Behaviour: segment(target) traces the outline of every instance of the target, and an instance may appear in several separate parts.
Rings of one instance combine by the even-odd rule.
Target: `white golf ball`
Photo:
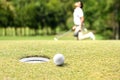
[[[64,64],[64,59],[65,59],[63,55],[59,53],[57,54],[53,57],[53,62],[54,60],[55,65],[59,66]]]

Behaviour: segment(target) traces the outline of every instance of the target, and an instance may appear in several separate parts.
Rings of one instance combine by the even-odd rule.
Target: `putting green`
[[[112,40],[94,40],[96,41],[88,40],[79,41],[73,40],[60,40],[56,41],[52,40],[8,40],[3,40],[1,41],[0,42],[0,80],[67,80],[65,79],[70,80],[119,80],[120,78],[120,41]],[[19,59],[26,56],[32,56],[30,55],[35,55],[46,56],[50,58],[50,61],[48,62],[37,64],[29,64],[20,62]],[[64,65],[59,67],[54,64],[53,61],[53,56],[57,53],[61,53],[64,55],[65,59]]]

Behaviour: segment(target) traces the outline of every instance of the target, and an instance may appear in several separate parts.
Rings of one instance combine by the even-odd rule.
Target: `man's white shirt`
[[[78,7],[74,9],[73,17],[74,19],[73,20],[75,25],[81,25],[81,23],[80,18],[84,16],[83,11],[80,7]]]

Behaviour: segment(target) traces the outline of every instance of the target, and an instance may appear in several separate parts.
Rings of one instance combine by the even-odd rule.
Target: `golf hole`
[[[50,58],[43,56],[26,56],[28,57],[24,57],[19,60],[20,62],[29,63],[42,63],[47,62],[51,59]]]

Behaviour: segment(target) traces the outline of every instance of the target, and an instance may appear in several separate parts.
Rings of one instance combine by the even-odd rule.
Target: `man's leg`
[[[77,37],[80,30],[80,28],[78,27],[76,27],[74,32],[74,36]]]
[[[79,40],[87,39],[88,38],[92,38],[90,39],[95,40],[95,37],[93,33],[91,32],[90,32],[86,34],[81,33],[83,32],[79,32],[78,37]]]
[[[76,26],[76,28],[74,32],[74,36],[78,38],[76,39],[79,40],[78,36],[80,31],[80,27],[78,26]]]

